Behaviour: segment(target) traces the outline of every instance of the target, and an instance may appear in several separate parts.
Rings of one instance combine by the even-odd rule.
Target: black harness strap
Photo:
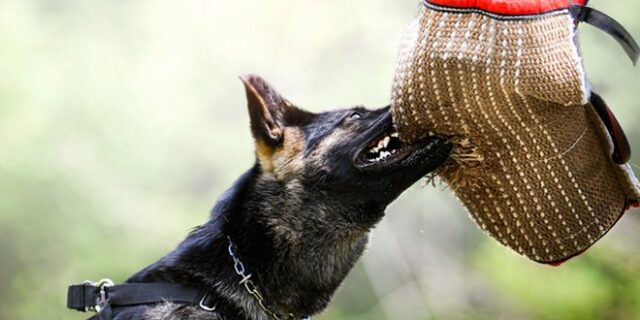
[[[178,284],[164,283],[138,283],[136,284],[125,284],[116,286],[108,289],[108,298],[112,305],[129,305],[154,303],[165,300],[167,301],[181,303],[198,304],[203,297],[205,293],[197,289]]]
[[[206,301],[207,292],[199,289],[178,284],[168,283],[129,283],[110,286],[99,286],[89,283],[71,285],[68,290],[67,307],[73,309],[80,311],[85,311],[94,310],[106,315],[100,318],[110,319],[111,307],[151,304],[166,302],[171,302],[195,305],[199,305]]]
[[[84,312],[93,309],[97,304],[99,296],[100,288],[96,286],[89,284],[70,285],[68,289],[67,300],[67,308],[73,309]]]

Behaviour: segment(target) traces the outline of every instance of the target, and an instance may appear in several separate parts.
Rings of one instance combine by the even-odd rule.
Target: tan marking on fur
[[[302,170],[304,164],[302,159],[303,155],[305,137],[303,132],[299,128],[293,127],[285,127],[283,130],[283,144],[275,148],[268,145],[263,141],[259,140],[256,141],[256,153],[258,160],[262,167],[265,173],[273,175],[278,180],[288,180],[290,177],[298,175]]]
[[[262,167],[265,172],[272,173],[274,170],[272,160],[274,153],[278,151],[273,148],[260,139],[256,139],[255,147],[256,149],[256,154],[258,161]]]
[[[313,153],[313,158],[323,158],[327,154],[341,141],[347,139],[353,139],[354,135],[350,133],[347,129],[337,128],[329,135],[322,140],[316,148]]]

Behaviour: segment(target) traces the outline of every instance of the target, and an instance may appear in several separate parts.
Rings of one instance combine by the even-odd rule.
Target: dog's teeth
[[[399,136],[398,132],[393,132],[377,141],[376,146],[368,150],[367,153],[370,156],[368,161],[372,163],[377,162],[383,161],[392,156],[396,154],[400,150],[396,148],[388,149],[391,142],[393,138],[398,138]]]

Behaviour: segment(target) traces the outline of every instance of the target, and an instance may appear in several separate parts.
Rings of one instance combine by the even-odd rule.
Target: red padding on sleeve
[[[498,0],[425,0],[429,3],[436,5],[448,7],[459,8],[477,9],[495,14],[508,15],[526,15],[539,14],[568,8],[572,5],[584,5],[586,0]]]
[[[640,208],[640,200],[629,200],[624,210],[627,211],[634,208]]]

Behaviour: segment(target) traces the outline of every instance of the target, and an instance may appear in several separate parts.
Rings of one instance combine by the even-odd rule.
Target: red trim
[[[621,213],[617,220],[617,221],[612,224],[611,228],[604,233],[601,238],[609,232],[617,222],[621,219],[625,212],[632,208],[640,208],[640,200],[636,199],[634,200],[627,200]],[[589,246],[584,250],[562,260],[551,262],[543,263],[554,267],[558,267],[560,266],[571,259],[582,254],[588,249],[592,246]],[[594,241],[594,243],[592,245],[596,243]]]
[[[634,208],[640,208],[640,200],[629,200],[626,205],[624,210],[627,211]]]
[[[549,263],[549,265],[555,267],[559,267],[564,263],[569,260],[573,258],[574,257],[569,257],[571,258],[568,258],[564,260],[559,261],[557,262]],[[581,251],[580,255],[582,253]]]
[[[495,14],[508,15],[526,15],[539,14],[568,8],[572,5],[585,5],[586,0],[425,0],[429,3],[440,6],[458,8],[477,9]]]

